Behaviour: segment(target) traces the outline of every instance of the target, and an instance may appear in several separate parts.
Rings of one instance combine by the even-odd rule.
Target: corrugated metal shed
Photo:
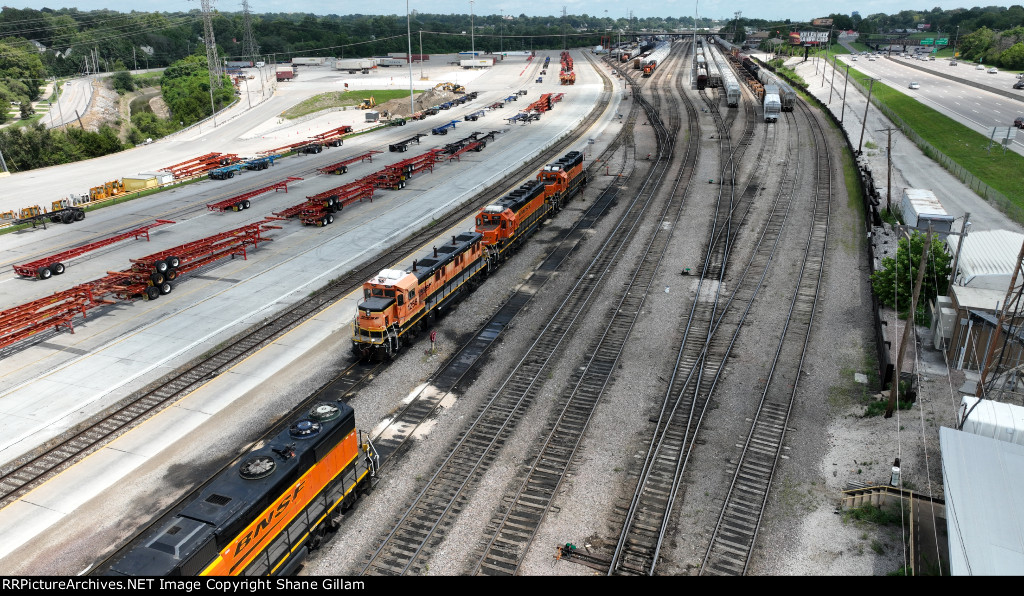
[[[951,574],[955,576],[974,575],[1019,575],[1024,573],[1024,446],[944,427],[939,430],[945,494]]]
[[[966,286],[1001,290],[1005,292],[1009,285],[1024,238],[1024,234],[1015,233],[1005,230],[990,230],[969,233],[959,257],[956,284]],[[960,237],[951,235],[945,239],[951,254],[955,254]]]

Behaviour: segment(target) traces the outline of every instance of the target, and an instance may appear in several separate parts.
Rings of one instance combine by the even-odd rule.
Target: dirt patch
[[[431,89],[414,96],[414,100],[415,111],[419,111],[457,98],[460,95],[451,92],[435,89]],[[398,98],[377,105],[375,109],[383,115],[385,112],[391,116],[406,117],[412,113],[410,109],[410,101],[408,97]]]

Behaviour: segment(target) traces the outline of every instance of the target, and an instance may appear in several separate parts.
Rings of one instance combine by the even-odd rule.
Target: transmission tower
[[[255,62],[259,53],[259,47],[254,38],[252,31],[251,16],[249,10],[249,5],[248,0],[243,0],[244,35],[243,40],[243,56]]]
[[[1024,323],[1024,245],[1022,245],[1005,299],[1003,307],[997,314],[997,322],[991,333],[993,337],[989,339],[985,359],[982,364],[981,378],[976,395],[999,401],[1021,401],[1019,384],[1024,376],[1021,365],[1022,345],[1022,323]],[[1015,400],[1010,400],[1008,394],[1018,393]]]
[[[209,71],[211,80],[211,88],[218,89],[221,85],[222,81],[220,63],[216,47],[212,24],[212,0],[201,0],[204,26],[204,43],[206,47],[206,51]]]

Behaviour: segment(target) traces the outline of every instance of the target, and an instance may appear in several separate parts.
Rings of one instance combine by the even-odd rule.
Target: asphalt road
[[[992,135],[993,128],[1012,128],[1013,119],[1024,114],[1024,90],[1020,90],[1021,97],[1018,101],[971,86],[971,82],[1011,90],[1016,79],[1014,74],[1001,72],[992,74],[976,69],[974,64],[962,62],[952,68],[947,60],[924,61],[908,58],[875,56],[873,61],[864,56],[839,55],[839,62],[849,64],[861,72],[873,77],[987,137]],[[1014,140],[1010,149],[1024,155],[1024,135],[1013,129]],[[944,69],[967,82],[955,82],[937,75]],[[910,82],[919,82],[919,89],[909,89]]]

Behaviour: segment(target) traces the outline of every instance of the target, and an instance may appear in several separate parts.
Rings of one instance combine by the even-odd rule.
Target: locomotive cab
[[[500,240],[508,236],[508,231],[512,225],[514,216],[511,210],[501,205],[488,205],[483,208],[476,218],[476,231],[483,235],[483,240],[486,245],[491,245],[498,244]]]
[[[385,269],[363,285],[364,300],[358,304],[357,329],[362,341],[375,345],[382,344],[387,340],[390,328],[406,318],[409,313],[420,306],[416,292],[417,282],[416,276],[401,270]]]

